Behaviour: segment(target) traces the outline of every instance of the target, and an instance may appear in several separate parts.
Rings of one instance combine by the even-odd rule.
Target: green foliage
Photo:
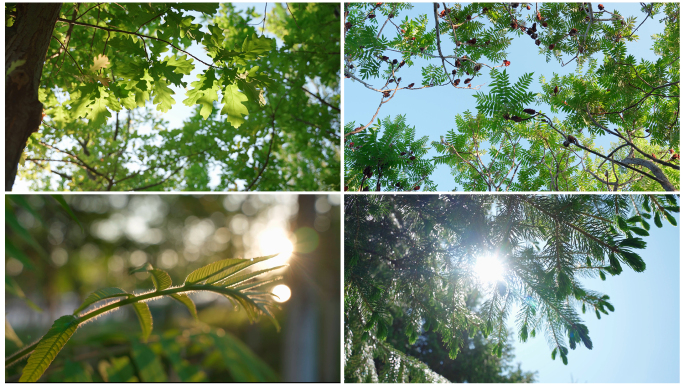
[[[446,374],[448,369],[426,353],[425,341],[430,341],[432,348],[452,360],[460,358],[474,337],[480,335],[488,358],[504,359],[509,355],[507,321],[513,316],[517,326],[515,332],[522,342],[535,337],[537,328],[544,330],[554,359],[558,353],[566,365],[569,350],[581,345],[593,350],[593,342],[579,311],[595,310],[597,317],[616,310],[608,297],[585,286],[586,279],[618,275],[624,268],[643,273],[647,264],[637,252],[646,247],[646,241],[633,231],[632,226],[616,226],[636,216],[646,221],[642,208],[644,204],[652,211],[671,204],[672,197],[660,195],[395,195],[347,195],[345,201],[345,380],[365,382],[376,381],[401,382],[419,381],[416,372],[428,369],[453,381],[456,374]],[[473,268],[478,256],[493,255],[504,265],[504,275],[492,284],[481,283]],[[424,361],[426,368],[401,355],[390,354],[387,346]],[[472,292],[483,298],[480,306],[473,307]],[[511,314],[514,307],[519,309],[516,314]]]
[[[407,127],[404,116],[399,116],[393,122],[388,118],[378,122],[367,130],[362,131],[351,139],[346,140],[345,149],[345,190],[358,191],[413,191],[417,190],[428,191],[435,191],[435,185],[428,177],[432,172],[434,168],[427,159],[422,158],[427,154],[427,136],[415,141],[415,128]],[[349,122],[345,128],[345,132],[351,132],[354,128],[354,122]]]
[[[29,181],[33,189],[94,190],[339,190],[339,13],[335,4],[297,4],[284,11],[282,5],[276,5],[268,15],[260,15],[252,8],[240,12],[230,3],[197,6],[192,4],[63,4],[41,78],[39,94],[46,115],[39,132],[31,136],[19,167],[19,176]],[[170,129],[165,114],[175,104],[178,90],[184,92],[183,105],[197,107],[180,128]],[[210,59],[202,59],[192,53],[201,48]],[[188,82],[186,76],[198,71],[196,78]],[[267,30],[274,38],[264,36]],[[77,19],[77,25],[67,21]]]
[[[230,277],[240,270],[255,263],[267,260],[275,256],[255,258],[252,260],[230,259],[219,261],[194,271],[186,278],[186,282],[183,286],[172,288],[170,277],[165,272],[152,268],[149,264],[133,271],[149,271],[156,288],[154,291],[137,295],[128,293],[118,288],[108,288],[99,290],[88,296],[82,305],[71,315],[62,317],[56,321],[46,335],[41,338],[37,345],[30,345],[15,354],[5,365],[10,365],[26,354],[31,354],[22,374],[21,381],[37,381],[42,375],[80,325],[100,315],[128,304],[132,304],[140,322],[142,330],[142,340],[146,342],[151,335],[153,324],[152,315],[148,306],[144,301],[165,295],[176,296],[196,316],[195,304],[184,292],[208,291],[218,293],[241,304],[253,321],[260,314],[264,314],[271,318],[278,329],[277,322],[267,307],[275,305],[264,298],[268,293],[249,291],[245,289],[228,289],[229,286],[250,281],[257,274],[248,274],[228,282],[219,280],[206,282],[220,274],[224,279]],[[128,373],[128,363],[118,360],[104,370],[110,381],[126,381],[131,377]],[[77,315],[81,311],[103,300],[125,295],[125,299],[101,306]],[[142,381],[152,381],[145,378],[157,378],[159,370],[154,368],[141,370]],[[134,359],[140,361],[151,355],[138,347],[138,354],[134,353]],[[235,348],[242,349],[242,356],[246,355],[244,346],[240,345]],[[239,269],[227,269],[228,266],[244,266]],[[256,288],[254,284],[247,289]],[[252,362],[257,358],[252,357]],[[244,369],[249,373],[249,369]]]
[[[412,18],[401,14],[412,5],[405,3],[351,3],[346,5],[345,44],[345,76],[378,94],[381,101],[374,115],[399,92],[422,92],[418,88],[447,87],[457,94],[476,89],[477,114],[466,111],[455,115],[457,129],[442,129],[440,142],[433,138],[432,146],[439,154],[430,160],[436,165],[449,165],[458,190],[478,191],[677,191],[679,184],[679,3],[642,5],[643,16],[623,16],[619,11],[567,3],[543,3],[528,10],[526,6],[512,7],[510,3],[443,4],[447,8]],[[558,61],[563,66],[576,65],[575,73],[538,75],[537,92],[530,91],[534,74],[528,72],[513,84],[504,67],[526,64],[507,61],[513,39],[529,40],[531,36],[537,47],[530,44],[529,60]],[[636,32],[643,23],[653,23],[657,20],[662,24],[662,32],[653,36],[654,60],[640,59],[628,53],[628,46],[640,39]],[[400,82],[402,69],[416,66],[419,58],[428,61],[421,67],[422,87],[412,87]],[[356,139],[369,129],[370,123],[355,129],[345,128],[345,141],[362,142]],[[485,83],[490,88],[488,93],[481,92],[478,83]],[[346,180],[353,175],[349,164],[345,164]],[[400,179],[388,179],[386,185],[393,186]],[[398,56],[399,65],[387,59]],[[598,145],[610,141],[609,149]]]

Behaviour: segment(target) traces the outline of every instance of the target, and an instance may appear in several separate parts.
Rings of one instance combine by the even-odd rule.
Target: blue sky
[[[660,230],[651,223],[650,237],[645,237],[647,248],[640,253],[646,264],[646,270],[639,274],[625,268],[620,276],[608,276],[606,280],[594,279],[584,281],[586,288],[608,294],[616,310],[598,320],[590,310],[583,317],[594,346],[591,351],[582,346],[569,352],[567,367],[557,356],[555,362],[551,358],[551,352],[544,335],[538,329],[536,338],[531,338],[525,343],[520,343],[516,337],[514,345],[515,363],[520,362],[524,371],[538,371],[537,382],[640,383],[680,382],[680,376],[680,258],[680,229],[665,222]],[[508,322],[510,330],[516,330],[514,312]],[[679,213],[674,216],[679,224]]]
[[[436,141],[449,130],[457,128],[453,117],[466,111],[476,112],[474,95],[478,91],[449,87],[436,87],[415,91],[399,91],[391,101],[382,107],[376,120],[406,114],[407,126],[416,126],[416,138],[428,136],[429,142]],[[515,38],[507,50],[510,66],[506,68],[513,82],[526,73],[534,72],[531,92],[540,92],[539,79],[542,74],[549,80],[555,72],[561,76],[571,73],[577,69],[575,61],[562,68],[555,58],[547,63],[544,57],[537,54],[538,48],[526,35],[521,38]],[[379,93],[369,90],[359,83],[350,79],[344,79],[344,111],[343,116],[345,124],[354,121],[356,127],[367,124],[376,111],[381,97]],[[655,56],[651,50],[651,35],[662,32],[663,25],[657,21],[662,18],[662,14],[653,20],[649,20],[640,27],[636,34],[640,37],[639,41],[627,44],[628,54],[632,54],[638,59],[643,57],[653,61]],[[399,71],[398,76],[402,77],[402,84],[416,83],[418,85],[422,83],[421,67],[428,64],[439,64],[438,59],[429,60],[416,58],[413,68],[406,66]],[[456,186],[448,166],[439,165],[430,178],[437,183],[437,191],[452,191]],[[624,17],[637,16],[637,24],[645,19],[638,3],[605,3],[608,10],[617,9]],[[401,12],[397,21],[403,21],[405,16],[412,18],[422,14],[432,15],[434,3],[413,3],[414,9]],[[385,27],[382,34],[390,40],[396,33],[395,28]],[[491,81],[488,75],[477,77],[471,84],[478,85]],[[442,39],[442,52],[448,52],[453,45],[449,40]],[[367,79],[365,81],[380,88],[385,83],[378,80]],[[606,149],[610,147],[610,141],[602,139],[596,142]],[[397,52],[384,53],[392,59],[401,59]],[[426,158],[437,155],[436,151],[431,149]],[[486,84],[479,91],[486,93],[490,90]],[[431,15],[428,26],[434,29],[434,22]],[[485,63],[495,66],[503,63],[488,63],[485,58]],[[548,106],[541,109],[548,111]]]

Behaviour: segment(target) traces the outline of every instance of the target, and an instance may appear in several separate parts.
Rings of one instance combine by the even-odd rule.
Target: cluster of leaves
[[[522,342],[544,331],[555,358],[559,353],[563,362],[567,363],[568,347],[573,350],[579,344],[591,349],[594,345],[578,311],[594,311],[598,318],[614,309],[607,296],[585,287],[579,278],[618,276],[625,265],[636,272],[645,271],[646,264],[636,251],[647,247],[641,236],[648,236],[651,221],[661,228],[663,216],[673,225],[677,223],[670,212],[679,212],[678,199],[671,195],[616,196],[581,195],[525,196],[521,195],[477,196],[386,196],[353,195],[345,199],[345,377],[358,380],[379,379],[373,358],[383,358],[381,343],[387,344],[390,332],[399,321],[409,344],[414,345],[425,332],[437,335],[452,360],[457,358],[466,341],[479,333],[491,341],[491,353],[501,358],[508,338],[506,323],[514,306],[519,306],[516,333]],[[473,267],[478,256],[496,254],[506,268],[503,279],[479,289]],[[477,312],[467,305],[468,296],[478,289],[484,300]],[[388,367],[395,374],[401,365],[392,362]],[[440,367],[435,365],[429,368],[441,375]],[[415,380],[415,372],[405,380]]]
[[[63,316],[56,320],[48,332],[36,343],[27,346],[6,359],[6,365],[11,365],[28,356],[28,361],[22,372],[21,381],[37,381],[43,374],[74,333],[78,327],[100,315],[117,309],[128,304],[132,305],[138,317],[142,330],[142,339],[145,343],[151,335],[153,322],[151,312],[145,301],[159,297],[168,296],[178,301],[187,307],[192,315],[197,318],[196,306],[187,293],[204,291],[217,293],[229,299],[232,303],[242,305],[251,320],[255,320],[261,313],[268,316],[279,329],[278,324],[269,307],[275,306],[270,297],[273,293],[253,290],[259,287],[280,280],[282,276],[260,281],[253,279],[259,276],[284,266],[280,266],[256,271],[243,271],[254,264],[270,259],[276,255],[250,259],[225,259],[197,269],[188,275],[182,286],[172,287],[171,277],[165,271],[151,267],[149,263],[130,272],[148,272],[156,290],[139,294],[131,294],[117,287],[99,289],[88,296],[72,315]],[[118,299],[114,302],[108,301],[112,299]],[[99,307],[92,306],[100,303]]]
[[[393,122],[388,118],[361,132],[352,139],[345,140],[345,191],[369,191],[372,186],[375,191],[414,191],[418,190],[429,191],[434,191],[436,187],[429,177],[435,167],[428,160],[423,158],[427,153],[425,146],[428,140],[427,136],[415,141],[415,128],[407,127],[404,116],[399,116]],[[353,123],[346,125],[345,132],[352,131]]]
[[[322,45],[322,41],[339,40],[339,28],[332,28],[339,19],[332,4],[302,4],[287,15],[278,4],[268,15],[258,15],[252,7],[244,15],[231,4],[98,4],[93,6],[78,3],[63,5],[53,36],[41,79],[40,98],[45,107],[45,116],[41,131],[32,136],[23,157],[19,175],[33,182],[32,188],[86,190],[232,190],[242,189],[283,190],[322,190],[339,188],[339,152],[336,145],[339,138],[339,86],[336,77],[340,67],[331,65],[339,56],[339,41],[331,47]],[[152,110],[167,112],[175,104],[173,87],[186,89],[186,106],[197,106],[192,117],[180,129],[170,129]],[[187,50],[202,47],[211,61],[202,60]],[[183,77],[200,68],[196,81],[187,84]],[[285,43],[277,47],[275,39],[262,36],[265,28]],[[261,16],[265,19],[260,36],[254,19]],[[212,174],[220,178],[218,185],[210,180]]]
[[[225,375],[237,382],[269,382],[278,381],[278,377],[272,369],[237,338],[221,329],[210,329],[194,327],[185,329],[183,333],[177,331],[153,336],[146,345],[122,333],[102,333],[89,337],[87,345],[102,354],[89,354],[80,360],[76,357],[57,359],[44,378],[51,382],[166,382],[174,378],[184,382],[203,382],[219,376],[225,380]],[[200,369],[190,362],[198,359],[205,361]]]
[[[659,56],[654,62],[627,54],[627,43],[637,41],[637,18],[624,16],[603,6],[560,3],[527,4],[523,3],[488,3],[454,4],[438,13],[439,5],[435,3],[434,14],[400,20],[399,13],[411,5],[391,3],[347,5],[345,76],[382,95],[375,119],[390,93],[416,91],[412,84],[400,87],[401,68],[414,66],[413,56],[440,62],[422,67],[422,88],[440,86],[453,87],[456,92],[473,87],[471,82],[485,75],[484,67],[490,68],[491,88],[487,94],[477,92],[477,113],[465,112],[456,116],[457,129],[444,132],[447,140],[433,141],[432,146],[439,154],[432,161],[450,166],[458,188],[466,190],[509,191],[605,191],[632,190],[636,191],[677,190],[679,184],[679,4],[649,4],[642,7],[647,22],[662,13],[663,33],[654,36],[653,52]],[[564,66],[577,61],[577,73],[539,78],[541,93],[530,92],[533,74],[526,74],[514,83],[497,68],[511,66],[506,52],[513,40],[530,37],[536,42],[538,52],[547,62],[554,58]],[[344,132],[348,140],[367,129],[369,123]],[[613,142],[607,151],[594,142],[608,136]],[[381,89],[372,86],[367,79],[385,84]],[[399,52],[399,66],[389,58]],[[354,139],[357,145],[368,145],[367,141]],[[384,37],[391,30],[396,32],[391,39]],[[345,146],[345,156],[352,155]]]

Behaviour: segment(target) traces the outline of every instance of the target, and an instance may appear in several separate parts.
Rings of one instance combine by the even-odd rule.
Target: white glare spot
[[[494,256],[483,256],[478,258],[473,269],[478,279],[481,282],[485,284],[490,284],[500,280],[503,278],[503,273],[504,271],[503,266],[500,260]]]
[[[277,302],[281,302],[281,303],[286,301],[290,298],[291,294],[291,291],[289,287],[281,284],[276,286],[272,289],[272,293],[278,296],[273,298]]]

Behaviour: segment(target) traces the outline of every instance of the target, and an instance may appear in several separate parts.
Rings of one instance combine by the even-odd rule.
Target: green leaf
[[[142,332],[142,338],[145,343],[151,334],[153,326],[153,322],[151,313],[147,304],[142,302],[135,302],[131,305],[133,305],[139,320],[141,326]]]
[[[247,37],[244,41],[242,47],[242,52],[246,54],[244,58],[250,59],[254,59],[258,57],[271,50],[271,45],[272,39],[264,37],[263,34],[261,37],[257,37],[256,33],[251,34],[253,35]]]
[[[112,116],[108,109],[108,104],[109,94],[104,86],[100,86],[98,90],[99,92],[99,96],[93,100],[91,104],[88,105],[89,109],[86,113],[85,118],[89,120],[89,124],[93,127],[99,127],[105,124],[108,118]]]
[[[184,285],[187,285],[205,282],[208,284],[213,284],[234,274],[254,264],[267,260],[276,256],[277,254],[268,256],[249,259],[226,259],[215,262],[195,270],[186,277]]]
[[[156,109],[164,113],[168,112],[171,107],[176,103],[173,97],[174,93],[172,89],[169,87],[169,83],[161,79],[159,79],[153,83],[154,98],[153,102],[158,105]]]
[[[79,308],[76,309],[73,314],[75,315],[92,304],[101,300],[109,298],[118,297],[129,297],[134,296],[119,288],[115,287],[106,288],[100,289],[90,294],[84,301]]]
[[[584,303],[582,303],[582,307],[581,309],[583,314],[587,313],[586,312],[586,304]]]
[[[83,226],[76,215],[74,213],[66,202],[63,196],[59,195],[51,195],[69,215],[79,226],[81,229],[82,233],[84,233],[84,229]]]
[[[170,294],[170,296],[180,302],[187,307],[194,319],[198,320],[198,316],[195,304],[194,303],[190,297],[185,294],[181,294],[175,293],[177,294]]]
[[[186,92],[188,98],[183,101],[184,104],[190,106],[197,104],[201,105],[200,115],[206,120],[211,114],[213,110],[214,102],[218,101],[218,95],[219,87],[214,69],[213,68],[208,70],[203,74],[197,75],[198,81],[196,81],[191,84],[194,88]]]
[[[648,236],[649,234],[650,233],[646,230],[638,227],[629,227],[629,230],[641,236]]]
[[[253,272],[249,273],[238,274],[220,282],[214,283],[216,285],[227,287],[233,286],[246,281],[260,275],[286,266],[285,264],[280,266],[274,267]]]
[[[660,212],[656,212],[655,214],[654,221],[655,225],[659,228],[662,228],[662,224]]]
[[[604,271],[599,271],[599,275],[601,280],[604,281],[606,280],[606,276],[605,275],[603,272]]]
[[[222,102],[224,105],[221,111],[221,114],[227,115],[226,121],[231,124],[236,128],[239,128],[245,121],[244,116],[248,115],[248,110],[244,103],[248,100],[247,96],[239,91],[237,84],[230,84],[224,88],[224,95]]]
[[[160,291],[170,287],[172,285],[172,281],[168,273],[162,270],[158,269],[153,269],[149,271],[154,285],[157,291]]]
[[[76,330],[78,326],[75,315],[67,315],[59,318],[55,321],[50,329],[40,340],[31,354],[26,365],[23,370],[19,382],[34,382],[39,379]]]
[[[562,359],[564,365],[567,365],[568,364],[568,360],[566,355],[561,355],[561,359]]]
[[[265,100],[263,96],[261,91],[257,90],[257,89],[253,83],[246,82],[245,80],[239,79],[237,81],[240,90],[242,90],[247,96],[249,100],[260,105],[261,106],[265,105]]]
[[[552,360],[555,360],[557,353],[557,348],[554,348],[552,351],[551,356]]]
[[[595,313],[598,319],[601,319],[601,317],[600,313],[598,309],[597,310],[596,308]]]
[[[663,211],[664,214],[668,221],[669,222],[674,226],[677,226],[677,222],[675,218],[669,212],[665,211]]]
[[[263,361],[257,356],[242,342],[228,333],[221,337],[212,332],[212,337],[233,379],[237,382],[278,382],[279,379],[273,370]]]
[[[147,346],[136,341],[133,341],[132,346],[133,347],[132,352],[133,361],[138,370],[137,371],[140,377],[140,380],[144,382],[167,382],[168,380],[160,358]]]

